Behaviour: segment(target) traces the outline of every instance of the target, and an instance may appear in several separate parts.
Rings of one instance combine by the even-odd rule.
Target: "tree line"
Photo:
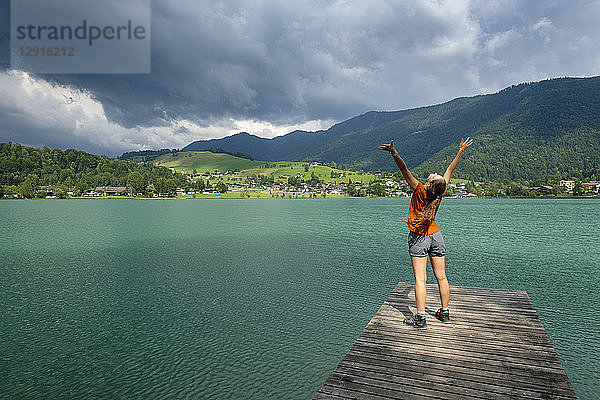
[[[87,153],[83,151],[71,149],[66,150],[52,149],[46,146],[39,148],[24,146],[18,143],[0,143],[0,196],[16,194],[29,198],[45,196],[45,191],[40,190],[40,186],[55,186],[59,198],[71,189],[76,197],[85,194],[88,190],[101,186],[127,187],[129,193],[148,195],[155,193],[174,194],[177,187],[187,185],[186,176],[173,172],[167,168],[144,163],[140,164]]]
[[[198,179],[194,182],[188,181],[186,177],[167,168],[147,163],[139,163],[90,154],[83,151],[71,149],[66,150],[28,147],[17,143],[0,143],[0,197],[10,197],[14,194],[27,198],[46,196],[46,191],[39,186],[55,186],[54,193],[57,197],[65,197],[69,190],[76,196],[82,196],[90,189],[103,186],[126,187],[129,194],[141,194],[148,197],[157,194],[174,195],[178,187],[200,191],[216,188],[221,194],[228,190],[226,183],[219,181],[214,185],[208,180]],[[466,192],[491,197],[528,197],[544,195],[565,195],[565,188],[559,185],[560,180],[575,180],[573,195],[578,196],[588,194],[582,182],[593,180],[600,180],[600,168],[597,167],[554,174],[527,180],[522,179],[516,180],[505,179],[497,180],[475,179],[478,175],[461,165],[459,176],[470,180],[466,184]],[[367,195],[386,196],[386,188],[383,180],[372,181],[367,187],[349,182],[347,189],[348,195],[360,197]],[[288,185],[295,186],[306,184],[310,187],[316,187],[324,183],[315,173],[304,179],[291,175],[287,180]],[[262,185],[274,184],[273,176],[259,175],[248,178]],[[398,182],[403,182],[402,176],[397,171],[389,176]],[[414,173],[416,177],[425,177],[430,173],[415,169]],[[455,189],[448,188],[448,196],[453,193]],[[543,186],[542,190],[530,189]]]

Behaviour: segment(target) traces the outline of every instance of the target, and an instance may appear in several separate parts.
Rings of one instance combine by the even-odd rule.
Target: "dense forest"
[[[47,147],[35,148],[9,142],[0,144],[0,198],[5,194],[18,194],[23,197],[46,196],[45,190],[39,190],[40,186],[56,186],[56,195],[63,198],[67,191],[72,191],[74,195],[83,195],[89,190],[100,186],[127,187],[129,192],[146,194],[157,193],[174,193],[176,188],[187,184],[186,178],[180,174],[176,174],[166,168],[144,163],[139,164],[91,154],[82,151],[71,149],[66,150],[52,149]]]

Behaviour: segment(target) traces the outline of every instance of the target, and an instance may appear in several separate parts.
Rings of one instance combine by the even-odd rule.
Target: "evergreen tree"
[[[224,182],[220,181],[219,181],[217,185],[217,189],[219,193],[226,193],[228,189],[227,186]]]

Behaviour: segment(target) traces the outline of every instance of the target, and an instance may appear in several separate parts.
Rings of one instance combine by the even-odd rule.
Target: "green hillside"
[[[216,153],[200,151],[194,151],[190,152],[181,152],[165,154],[158,157],[152,162],[156,165],[174,168],[177,172],[192,173],[195,169],[198,174],[218,170],[222,172],[237,170],[243,170],[259,168],[266,163],[262,161],[252,161],[248,159],[235,157],[231,155],[222,153]]]
[[[263,168],[244,170],[240,175],[245,177],[262,175],[267,176],[272,176],[275,181],[283,181],[288,179],[288,177],[295,177],[299,174],[302,180],[310,180],[313,175],[321,181],[326,183],[333,182],[338,183],[351,181],[367,184],[379,178],[376,174],[359,171],[355,171],[343,170],[323,165],[313,166],[304,162],[277,162],[266,164]]]
[[[349,181],[367,184],[379,178],[375,174],[358,171],[344,170],[324,165],[311,165],[306,162],[290,162],[286,161],[276,162],[253,161],[243,158],[239,158],[228,154],[196,151],[165,154],[159,157],[154,161],[155,165],[173,168],[178,172],[191,173],[195,171],[200,174],[213,172],[217,170],[223,173],[230,171],[240,171],[234,175],[225,175],[224,180],[234,181],[240,178],[246,178],[254,176],[261,176],[272,178],[276,181],[286,180],[290,177],[296,177],[297,174],[302,175],[301,179],[305,180],[310,179],[313,175],[323,182],[345,182]]]

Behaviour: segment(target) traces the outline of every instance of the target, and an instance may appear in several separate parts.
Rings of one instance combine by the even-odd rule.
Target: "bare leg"
[[[441,304],[443,308],[448,308],[449,302],[449,284],[445,272],[445,256],[440,257],[436,257],[430,256],[430,259],[434,273],[438,283]]]
[[[415,293],[417,310],[420,311],[425,312],[426,294],[426,273],[427,257],[412,257],[411,255],[411,260],[413,271],[415,278]]]

